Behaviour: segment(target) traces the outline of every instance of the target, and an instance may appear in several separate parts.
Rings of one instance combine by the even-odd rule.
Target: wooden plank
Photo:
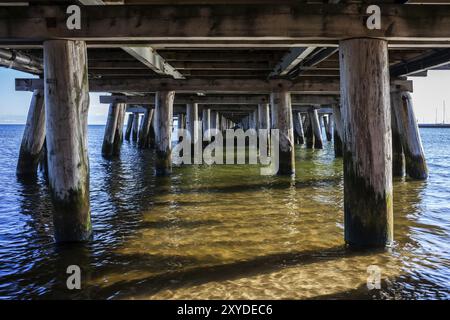
[[[450,5],[431,5],[427,6],[411,5],[380,4],[381,12],[381,29],[369,30],[363,21],[368,17],[366,4],[318,5],[311,4],[287,5],[242,5],[144,6],[87,6],[82,8],[81,30],[69,30],[66,26],[66,6],[0,7],[0,42],[39,43],[46,39],[65,38],[109,43],[124,46],[133,46],[133,41],[164,40],[172,45],[190,40],[212,42],[223,46],[233,40],[246,42],[254,40],[279,41],[283,43],[293,41],[299,43],[318,42],[325,46],[335,46],[338,40],[357,37],[377,37],[406,44],[416,42],[425,44],[431,42],[449,44],[450,38]]]
[[[236,94],[232,95],[220,95],[194,96],[190,95],[186,96],[180,95],[176,95],[174,104],[186,104],[190,103],[205,104],[227,105],[240,104],[253,104],[266,103],[270,100],[268,95],[241,95]],[[305,95],[307,94],[297,95],[292,94],[291,97],[291,101],[292,105],[329,105],[339,103],[339,95]],[[113,103],[140,104],[152,104],[154,100],[154,94],[146,95],[134,96],[115,95],[101,96],[99,98],[99,102],[108,104]]]
[[[302,77],[300,81],[295,83],[285,80],[238,79],[212,79],[192,78],[184,80],[166,79],[133,78],[111,79],[91,79],[89,88],[91,92],[155,92],[161,89],[168,89],[176,91],[179,93],[196,93],[200,92],[215,93],[224,93],[228,92],[258,94],[266,94],[280,86],[284,86],[289,91],[294,94],[339,94],[339,79],[318,78],[310,77]],[[32,91],[43,88],[43,79],[25,79],[17,78],[15,82],[15,87],[17,91]],[[412,91],[412,81],[408,80],[399,80],[393,79],[391,82],[391,91]]]
[[[156,73],[161,75],[165,75],[170,76],[176,79],[184,79],[184,77],[174,68],[169,64],[157,53],[151,47],[147,46],[148,47],[122,47],[123,50],[129,54]],[[103,5],[106,3],[101,0],[79,0],[82,4],[87,5]]]
[[[298,48],[292,48],[282,59],[276,66],[272,72],[269,76],[271,77],[282,76],[287,74],[310,54],[314,51],[316,47],[302,47]]]

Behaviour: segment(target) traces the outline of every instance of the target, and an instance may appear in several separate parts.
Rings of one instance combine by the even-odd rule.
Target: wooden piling
[[[132,141],[137,142],[138,138],[139,130],[140,118],[140,114],[138,113],[134,113],[133,121],[132,132]]]
[[[312,108],[308,111],[309,117],[309,123],[311,126],[313,132],[314,138],[314,148],[317,149],[323,149],[323,143],[321,131],[321,127],[317,110],[318,109]]]
[[[289,92],[280,90],[271,93],[272,119],[272,127],[279,130],[279,164],[278,175],[291,175],[295,173],[295,163],[294,140],[293,125],[292,114],[291,97]]]
[[[210,128],[210,109],[204,108],[203,107],[202,113],[202,117],[203,135],[205,135],[208,131]],[[208,142],[210,139],[209,135],[206,136]]]
[[[45,117],[44,94],[41,90],[34,90],[28,113],[27,120],[22,139],[18,160],[16,172],[18,177],[27,178],[35,177],[37,175],[37,171],[43,148],[46,134],[45,127]]]
[[[332,141],[333,129],[334,125],[333,124],[333,118],[331,114],[328,114],[327,117],[323,117],[324,121],[325,130],[327,141]]]
[[[123,133],[124,121],[126,109],[126,104],[122,103],[119,103],[118,106],[119,112],[117,121],[116,130],[114,137],[113,150],[113,156],[116,157],[120,156],[121,148],[123,141]]]
[[[403,150],[405,158],[405,164],[406,174],[413,179],[424,180],[428,178],[428,171],[418,126],[412,104],[412,99],[410,94],[406,92],[400,93],[393,93],[393,104],[396,121],[399,131]]]
[[[155,174],[159,176],[168,175],[171,173],[172,169],[171,153],[172,147],[171,139],[172,135],[173,103],[175,95],[175,91],[161,91],[156,93],[155,100],[155,110],[154,114],[155,120],[155,135],[156,153]]]
[[[305,140],[304,136],[303,125],[300,112],[293,112],[293,117],[294,131],[295,141],[299,144],[304,144],[304,140]]]
[[[89,96],[86,43],[82,41],[60,40],[44,41],[44,81],[46,124],[46,143],[47,147],[49,184],[54,210],[54,222],[55,238],[57,242],[63,242],[84,241],[89,239],[91,235],[90,202],[89,197],[89,164],[87,146],[87,122],[89,103]]]
[[[186,104],[186,129],[189,131],[191,142],[193,145],[197,138],[199,121],[198,110],[198,104],[194,103],[190,104]]]
[[[149,144],[149,136],[151,125],[151,123],[153,119],[154,110],[152,109],[146,109],[141,125],[141,128],[139,132],[138,148],[142,149],[147,148],[148,148]]]
[[[401,136],[399,128],[397,124],[397,120],[395,114],[395,107],[401,107],[401,93],[391,93],[391,117],[392,139],[392,171],[393,177],[403,177],[405,174],[405,158],[403,150]],[[397,99],[397,105],[396,101]]]
[[[126,141],[130,141],[130,138],[134,120],[134,114],[132,113],[131,112],[128,116],[127,125],[125,135],[125,139]]]
[[[102,156],[106,158],[110,158],[113,154],[113,150],[114,140],[116,132],[117,126],[120,110],[120,106],[116,103],[112,103],[109,107],[109,111],[105,128],[104,137],[102,147]]]
[[[333,135],[334,149],[335,156],[336,158],[343,157],[343,128],[342,117],[340,107],[340,106],[336,104],[332,106],[333,110],[334,133]]]
[[[304,124],[305,132],[306,148],[309,149],[315,148],[314,147],[315,139],[314,135],[313,126],[312,126],[310,113],[308,112],[305,117],[305,126]]]
[[[391,242],[393,238],[392,174],[391,151],[392,153],[389,75],[389,66],[387,50],[387,41],[378,39],[357,38],[341,41],[339,46],[342,112],[344,128],[344,211],[345,239],[348,245],[356,247],[382,247]]]

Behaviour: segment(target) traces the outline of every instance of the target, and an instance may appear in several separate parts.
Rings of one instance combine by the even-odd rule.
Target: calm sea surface
[[[51,204],[44,180],[40,177],[37,183],[21,183],[16,179],[15,170],[23,126],[1,125],[0,130],[0,298],[69,298],[98,299],[222,298],[226,299],[331,298],[377,298],[450,299],[450,129],[420,129],[431,176],[426,182],[394,180],[395,243],[391,249],[379,251],[355,252],[344,249],[343,237],[343,201],[342,160],[335,160],[332,143],[326,143],[324,150],[316,151],[296,148],[296,178],[259,176],[259,167],[249,165],[191,166],[175,168],[172,177],[159,178],[153,177],[153,155],[151,151],[139,151],[132,143],[124,142],[121,160],[106,161],[100,155],[104,126],[89,126],[89,152],[91,168],[91,203],[94,240],[86,245],[58,246],[53,243],[52,234]],[[66,290],[66,267],[74,263],[82,268],[82,290]],[[367,267],[377,265],[381,271],[381,290],[368,290],[366,283],[368,275]]]

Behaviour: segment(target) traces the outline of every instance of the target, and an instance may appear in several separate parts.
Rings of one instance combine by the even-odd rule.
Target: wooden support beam
[[[196,136],[198,135],[199,127],[198,129],[199,121],[198,108],[198,104],[194,103],[190,103],[186,105],[186,128],[189,132],[191,140],[191,143],[194,143],[200,137]]]
[[[257,43],[282,43],[292,45],[293,43],[310,45],[315,42],[328,47],[336,46],[339,40],[355,37],[365,37],[382,38],[404,44],[422,43],[426,44],[435,43],[447,44],[450,40],[450,7],[445,5],[434,5],[424,6],[418,5],[378,4],[381,10],[381,29],[369,30],[364,22],[369,15],[365,12],[370,4],[358,4],[326,5],[322,4],[270,5],[197,5],[185,6],[181,5],[141,6],[82,6],[81,30],[69,30],[66,25],[67,15],[65,6],[0,7],[0,41],[4,43],[19,42],[23,44],[34,44],[49,39],[62,38],[128,46],[132,46],[140,41],[148,45],[157,39],[173,47],[180,43],[185,46],[191,41],[219,44],[223,46],[234,41],[243,41],[253,46]]]
[[[291,102],[289,91],[282,90],[271,93],[272,129],[279,129],[279,166],[277,174],[282,175],[291,175],[295,174],[295,162],[294,139]],[[276,153],[276,150],[272,151]]]
[[[321,94],[338,95],[340,88],[339,79],[332,79],[321,77],[302,77],[300,81],[294,82],[279,79],[275,80],[222,78],[218,79],[192,78],[184,80],[167,79],[135,78],[103,79],[90,79],[90,92],[144,92],[148,93],[157,91],[160,89],[168,89],[182,93],[193,93],[206,92],[210,94],[218,93],[267,94],[280,87],[286,88],[291,94],[314,95]],[[44,84],[42,79],[19,79],[15,81],[17,91],[33,91],[37,89],[42,89]],[[412,81],[404,80],[392,80],[391,91],[407,91],[412,92]]]
[[[169,76],[173,77],[175,79],[184,79],[183,75],[161,57],[155,50],[150,47],[122,47],[122,49],[134,57],[142,63],[148,67],[156,73],[160,75]]]
[[[211,110],[207,108],[203,108],[202,113],[202,119],[203,133],[204,137],[206,132],[207,133],[210,128],[210,114]],[[208,142],[210,138],[208,134],[207,136]]]
[[[149,137],[151,126],[151,124],[153,120],[154,110],[152,109],[147,109],[144,113],[144,115],[143,120],[141,124],[141,128],[139,133],[138,146],[141,150],[142,149],[149,147]]]
[[[334,127],[333,122],[333,118],[329,113],[326,118],[325,116],[324,119],[324,124],[327,141],[332,141],[333,127]]]
[[[345,240],[348,245],[355,247],[383,247],[393,241],[393,208],[391,122],[387,41],[376,39],[366,39],[352,39],[341,41],[339,49],[342,85],[341,92],[342,111],[344,127],[344,216]]]
[[[122,47],[123,50],[139,61],[146,66],[159,75],[170,76],[176,79],[184,79],[183,75],[182,75],[174,68],[162,58],[159,54],[155,52],[153,48],[148,46],[144,47]],[[100,0],[80,0],[81,3],[85,5],[104,5],[106,1]]]
[[[428,70],[440,67],[446,65],[450,63],[450,49],[437,49],[433,53],[417,58],[416,58],[393,65],[390,68],[390,73],[392,77],[405,76],[412,75],[416,75]]]
[[[316,47],[298,47],[296,48],[292,48],[282,59],[275,67],[271,74],[270,73],[269,77],[285,76],[291,71],[300,63],[310,54],[314,51]]]
[[[60,242],[75,242],[88,240],[91,235],[90,202],[89,197],[89,166],[87,146],[87,122],[89,103],[89,93],[87,73],[87,62],[86,43],[79,41],[59,40],[44,41],[44,58],[46,131],[47,131],[46,141],[48,162],[48,176],[54,211],[54,219],[55,241]]]
[[[106,158],[111,158],[113,155],[114,143],[115,139],[115,135],[117,131],[117,126],[120,113],[121,105],[119,104],[110,104],[109,109],[105,130],[103,142],[102,147],[102,156]]]
[[[41,157],[46,135],[45,124],[45,116],[44,95],[43,91],[37,90],[33,93],[29,109],[27,120],[22,139],[16,171],[18,177],[25,178],[35,177],[37,173],[38,165]]]
[[[294,134],[296,143],[301,145],[304,144],[304,140],[305,142],[304,136],[303,125],[301,120],[301,116],[300,112],[296,111],[293,111],[293,116]]]
[[[414,113],[412,103],[412,99],[409,93],[397,93],[393,94],[392,93],[394,113],[399,132],[406,163],[406,174],[413,179],[424,180],[428,178],[428,171],[418,126]]]
[[[314,148],[317,149],[323,149],[323,141],[321,131],[321,127],[317,110],[312,108],[308,111],[309,119],[309,125],[311,125],[311,127],[314,137]]]
[[[311,72],[311,68],[318,64],[327,59],[338,51],[338,48],[334,47],[326,47],[318,49],[316,51],[309,56],[307,60],[304,61],[297,66],[293,72],[291,77],[296,78],[309,72]],[[325,74],[328,75],[328,73]]]
[[[401,93],[395,92],[397,93],[391,93],[391,120],[392,142],[392,171],[393,177],[403,177],[405,174],[405,158],[402,145],[400,130],[396,120],[395,109],[397,103],[397,105],[401,104]]]
[[[14,50],[0,49],[0,66],[11,68],[17,70],[34,74],[39,74],[39,75],[43,73],[43,64],[41,60],[35,58],[20,52]]]
[[[156,92],[155,103],[156,107],[154,112],[155,122],[155,139],[156,151],[155,174],[158,176],[169,175],[172,171],[172,161],[171,157],[172,145],[171,141],[173,120],[173,104],[175,92],[171,91]]]
[[[261,103],[259,104],[258,105],[258,129],[263,129],[270,130],[270,107],[269,103]]]
[[[125,140],[130,141],[130,138],[133,126],[134,118],[134,113],[130,113],[128,116],[127,125],[125,135]]]
[[[131,135],[132,137],[132,141],[137,142],[138,140],[139,129],[140,119],[140,114],[136,112],[137,113],[134,113],[132,131]]]
[[[306,149],[313,149],[315,141],[314,130],[313,128],[311,115],[309,109],[308,112],[306,114],[304,126],[305,130]]]
[[[334,104],[333,106],[332,104],[333,112],[334,131],[333,135],[334,149],[335,157],[338,158],[343,156],[343,125],[341,111],[340,107],[338,104]]]
[[[114,137],[113,147],[113,151],[112,155],[116,157],[120,157],[121,148],[123,141],[123,131],[125,115],[126,105],[122,103],[118,103],[119,112],[117,121],[116,130]]]

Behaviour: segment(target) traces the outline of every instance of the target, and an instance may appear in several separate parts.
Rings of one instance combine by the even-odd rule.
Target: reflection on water
[[[387,250],[358,252],[345,249],[343,241],[342,161],[334,159],[332,146],[329,142],[322,151],[297,149],[297,178],[260,176],[258,166],[237,165],[176,167],[171,177],[153,177],[153,152],[139,150],[131,143],[124,142],[121,160],[107,161],[100,156],[103,126],[89,126],[89,140],[91,172],[91,201],[95,240],[85,245],[57,246],[52,243],[51,204],[45,183],[41,177],[37,182],[19,183],[15,176],[17,156],[23,126],[0,126],[0,283],[0,298],[171,298],[312,298],[450,298],[450,207],[449,200],[450,151],[446,147],[450,141],[450,129],[423,129],[422,133],[431,176],[427,182],[398,180],[394,182],[395,245]],[[66,267],[74,263],[82,268],[82,290],[66,290]],[[369,291],[366,286],[368,265],[378,265],[381,269],[382,289]]]

